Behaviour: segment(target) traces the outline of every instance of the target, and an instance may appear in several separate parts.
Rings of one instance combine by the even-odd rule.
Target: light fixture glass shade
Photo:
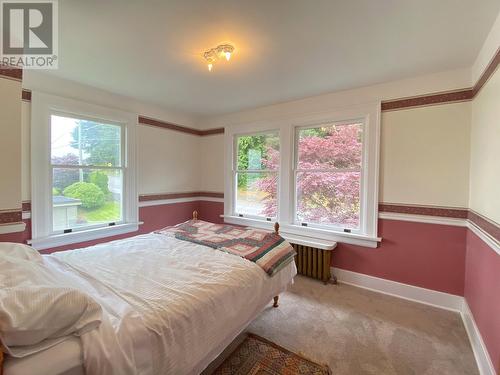
[[[223,44],[216,47],[206,51],[203,55],[207,63],[208,69],[210,71],[212,71],[213,65],[221,59],[225,57],[227,61],[229,61],[234,50],[233,46],[229,44]]]

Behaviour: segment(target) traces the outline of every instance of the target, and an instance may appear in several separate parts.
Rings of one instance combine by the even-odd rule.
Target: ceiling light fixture
[[[231,55],[234,51],[234,46],[227,44],[223,44],[209,50],[204,53],[203,55],[207,63],[208,69],[210,72],[212,69],[214,64],[220,59],[225,58],[229,62]]]

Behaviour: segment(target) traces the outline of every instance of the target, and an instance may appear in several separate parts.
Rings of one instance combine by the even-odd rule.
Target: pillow
[[[46,340],[66,338],[72,334],[80,335],[99,326],[101,317],[101,307],[89,296],[75,289],[60,287],[35,286],[28,288],[24,287],[18,288],[10,288],[0,291],[0,339],[7,351],[14,356],[24,356],[47,348],[38,345]],[[16,348],[16,347],[37,345],[37,351],[30,349],[28,354],[24,348]]]
[[[42,257],[39,252],[30,246],[26,245],[27,244],[4,242],[0,242],[0,257],[7,256],[28,260],[32,260],[41,261]]]
[[[90,296],[77,288],[72,288],[69,281],[62,274],[53,270],[43,262],[43,257],[39,262],[7,256],[0,257],[0,324],[0,341],[11,356],[22,357],[45,349],[67,339],[71,335],[80,335],[99,326],[102,314],[101,306]]]

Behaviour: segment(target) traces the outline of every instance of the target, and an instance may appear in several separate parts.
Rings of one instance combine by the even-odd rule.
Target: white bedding
[[[31,374],[42,375],[85,375],[85,371],[83,367],[83,363],[81,341],[79,337],[74,336],[48,349],[23,358],[8,358],[5,363],[4,370],[4,375],[27,375]]]
[[[104,315],[103,322],[99,328],[81,336],[84,364],[87,373],[96,374],[198,374],[224,349],[269,302],[273,297],[286,289],[297,272],[293,262],[271,279],[258,265],[242,258],[206,247],[157,234],[148,234],[83,249],[56,253],[46,259],[55,269],[71,271],[66,273],[74,283],[78,283],[103,306]]]

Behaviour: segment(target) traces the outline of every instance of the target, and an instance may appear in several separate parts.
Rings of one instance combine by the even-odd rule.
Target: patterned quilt
[[[203,245],[242,257],[256,263],[271,277],[293,260],[296,253],[291,245],[276,233],[256,229],[239,227],[223,224],[216,224],[200,220],[189,220],[189,221],[157,231],[155,233],[172,236],[178,239]]]

